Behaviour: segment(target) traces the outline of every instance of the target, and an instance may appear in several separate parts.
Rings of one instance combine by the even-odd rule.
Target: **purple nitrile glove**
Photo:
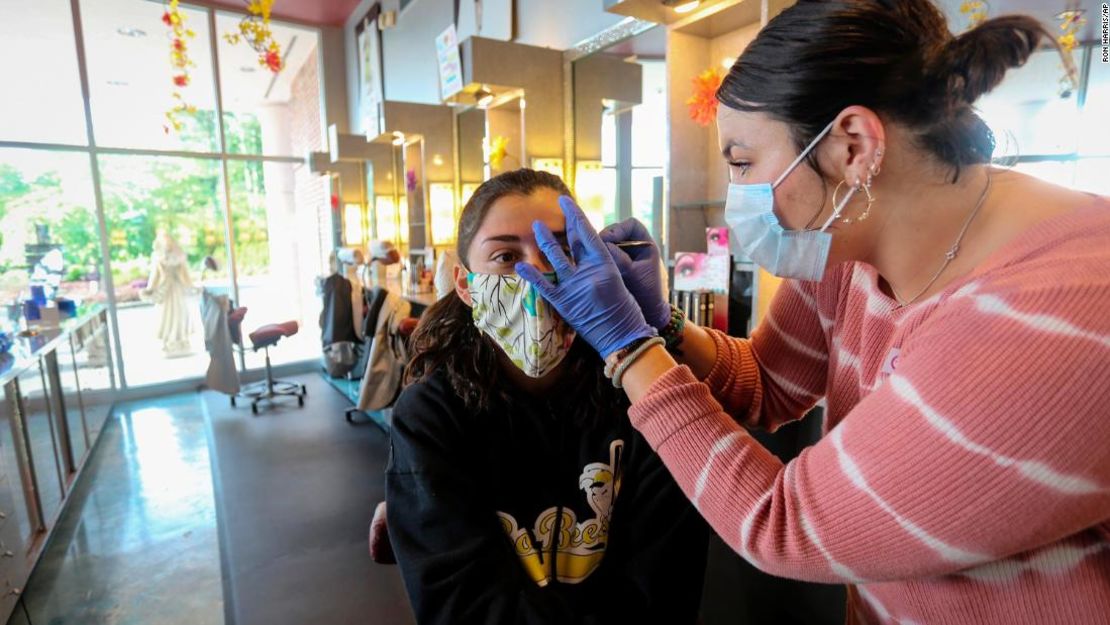
[[[648,324],[658,329],[666,327],[671,322],[671,309],[666,299],[661,273],[662,269],[659,249],[655,244],[626,248],[617,247],[616,243],[627,241],[651,241],[651,234],[643,224],[633,217],[606,227],[598,235],[606,243],[610,253],[621,274],[624,284],[633,295],[641,309]]]
[[[543,222],[535,221],[533,227],[537,243],[557,274],[557,283],[548,282],[539,269],[527,262],[516,263],[516,272],[536,288],[544,299],[553,306],[563,319],[604,358],[638,339],[657,335],[656,331],[646,321],[635,299],[625,286],[620,273],[607,248],[578,206],[568,196],[562,196],[559,202],[565,216],[567,236],[574,262],[568,259],[561,246]]]

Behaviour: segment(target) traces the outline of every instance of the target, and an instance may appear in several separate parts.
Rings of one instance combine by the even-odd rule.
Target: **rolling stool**
[[[289,337],[297,334],[299,327],[297,321],[289,321],[284,323],[266,325],[259,328],[249,335],[253,351],[263,350],[265,354],[265,361],[266,379],[247,386],[237,395],[251,400],[252,413],[259,414],[258,404],[262,401],[281,396],[292,396],[297,398],[298,406],[304,407],[304,398],[307,394],[307,387],[301,384],[274,379],[268,349],[285,337]],[[231,405],[236,406],[236,396],[231,396]]]

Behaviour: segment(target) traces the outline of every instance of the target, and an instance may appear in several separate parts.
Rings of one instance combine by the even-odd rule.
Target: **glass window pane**
[[[616,168],[604,167],[596,161],[579,161],[576,168],[575,187],[576,198],[580,206],[596,230],[617,221],[616,190]]]
[[[1075,161],[1044,161],[1017,164],[1013,169],[1017,171],[1031,175],[1051,183],[1070,188],[1074,187],[1075,179]]]
[[[189,84],[183,88],[174,85],[174,75],[180,72],[171,65],[172,33],[162,20],[165,9],[164,3],[141,0],[86,0],[81,3],[94,130],[98,145],[137,148],[188,150],[212,152],[218,149],[215,121],[215,103],[209,30],[206,10],[181,7],[185,27],[196,33],[194,38],[185,40],[188,58],[194,65],[188,72]],[[196,114],[182,113],[179,118],[183,125],[179,131],[165,129],[168,123],[165,114],[175,106],[174,92],[180,93],[185,102],[196,107]]]
[[[662,61],[641,61],[642,72],[642,103],[632,109],[632,167],[661,167],[665,164],[668,147],[669,135],[667,120],[666,64]]]
[[[328,181],[326,177],[298,176],[294,164],[256,161],[230,161],[228,165],[235,252],[241,304],[249,309],[243,323],[244,336],[263,325],[297,321],[300,327],[297,335],[284,339],[270,351],[271,361],[276,364],[319,358],[320,352],[319,317],[322,303],[315,293],[315,278],[325,272],[320,263],[319,206],[327,203],[327,196],[322,185]],[[264,367],[264,353],[248,351],[246,356],[247,368]]]
[[[1065,71],[1060,54],[1053,49],[1036,52],[1024,66],[1007,73],[1005,80],[993,91],[981,99],[977,105],[981,115],[995,134],[998,146],[996,155],[1010,154],[1035,155],[1072,153],[1076,150],[1080,128],[1076,94],[1066,98],[1060,97],[1060,80]]]
[[[606,110],[602,115],[601,146],[602,162],[605,166],[612,167],[616,165],[617,143],[616,116],[614,112],[610,110]]]
[[[1100,159],[1084,159],[1077,162],[1075,172],[1075,189],[1110,197],[1110,178],[1107,174],[1110,170],[1110,158],[1102,158]]]
[[[229,153],[301,156],[308,151],[322,150],[322,137],[318,64],[318,39],[316,30],[271,21],[271,30],[283,56],[284,66],[276,75],[259,62],[259,54],[244,41],[232,46],[223,35],[238,32],[243,15],[217,11],[218,57],[227,147]]]
[[[70,5],[69,0],[4,0],[0,5],[0,66],[0,83],[3,95],[0,99],[0,140],[48,142],[85,145],[87,141]]]
[[[642,222],[654,236],[658,236],[657,228],[660,224],[654,224],[654,182],[657,177],[663,176],[662,168],[656,169],[632,169],[631,188],[632,216]]]
[[[127,385],[135,386],[203,376],[209,361],[203,342],[196,287],[228,292],[227,261],[219,160],[107,155],[100,157],[104,207],[111,248],[111,264],[118,307],[118,319]],[[217,271],[204,270],[204,257],[213,256],[218,267]]]
[[[1088,88],[1082,116],[1079,151],[1081,155],[1110,155],[1110,123],[1107,123],[1106,115],[1110,108],[1110,66],[1101,62],[1102,46],[1096,46],[1092,52],[1093,56],[1088,81]]]
[[[32,280],[46,283],[48,291],[79,301],[104,301],[105,296],[101,289],[101,259],[90,172],[90,162],[87,154],[44,150],[0,149],[0,299],[6,306],[29,294],[28,287]]]

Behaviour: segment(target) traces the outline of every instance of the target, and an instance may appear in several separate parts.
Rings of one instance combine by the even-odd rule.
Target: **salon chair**
[[[274,379],[268,350],[284,338],[298,334],[299,326],[296,320],[277,324],[264,325],[249,334],[253,352],[261,350],[265,353],[265,379],[244,387],[237,396],[231,396],[231,405],[236,406],[236,397],[250,399],[252,413],[259,414],[259,405],[262,401],[271,400],[280,397],[295,397],[299,406],[303,407],[307,389],[305,385],[293,382]]]

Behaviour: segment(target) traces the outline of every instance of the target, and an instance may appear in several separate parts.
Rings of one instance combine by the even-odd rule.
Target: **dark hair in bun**
[[[852,105],[863,105],[915,131],[920,145],[952,168],[955,180],[963,166],[989,162],[995,147],[994,135],[971,107],[977,99],[998,85],[1009,69],[1023,65],[1043,41],[1054,39],[1038,21],[1030,16],[1010,15],[993,18],[958,36],[951,35],[944,16],[929,0],[800,0],[769,22],[733,65],[717,93],[718,101],[736,110],[765,112],[791,125],[799,148],[809,142],[843,109]]]

